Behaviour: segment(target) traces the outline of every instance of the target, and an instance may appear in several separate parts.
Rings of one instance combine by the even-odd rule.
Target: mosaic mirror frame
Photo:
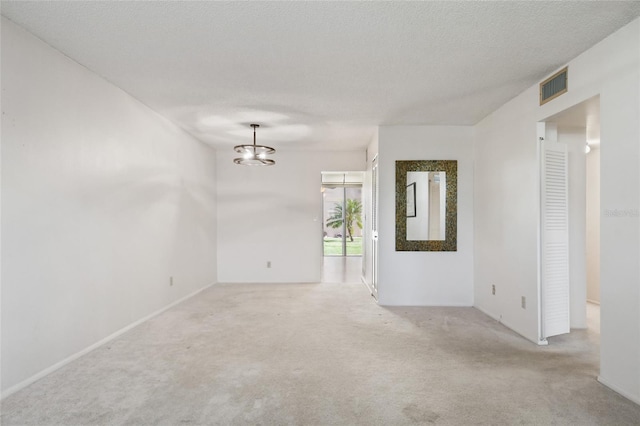
[[[396,161],[396,251],[457,251],[457,160],[412,160],[410,161]],[[407,219],[407,172],[446,172],[446,199],[445,240],[407,240],[407,231],[406,227]]]

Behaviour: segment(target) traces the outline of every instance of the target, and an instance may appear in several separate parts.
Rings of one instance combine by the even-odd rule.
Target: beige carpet
[[[384,308],[376,305],[363,284],[253,285],[217,285],[2,401],[2,425],[200,425],[225,424],[278,425],[398,425],[409,424],[476,425],[639,425],[640,407],[598,383],[598,333],[582,330],[554,340],[549,347],[536,347],[473,308]]]

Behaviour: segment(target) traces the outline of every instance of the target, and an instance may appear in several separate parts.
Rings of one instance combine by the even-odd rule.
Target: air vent
[[[540,83],[540,106],[552,100],[568,91],[568,67],[564,68],[547,79]]]

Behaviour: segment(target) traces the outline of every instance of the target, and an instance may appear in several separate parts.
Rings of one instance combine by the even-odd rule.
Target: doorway
[[[568,296],[570,328],[582,329],[586,328],[599,335],[600,291],[600,103],[598,95],[546,119],[547,133],[556,136],[556,142],[565,146],[568,154],[567,168],[568,186],[568,249],[569,291]],[[547,307],[542,296],[541,307],[543,315]],[[541,288],[544,292],[544,282]]]
[[[323,256],[362,256],[362,235],[363,221],[362,188],[363,172],[322,172],[323,219]]]
[[[345,282],[360,281],[362,265],[363,243],[363,208],[362,191],[364,172],[322,172],[322,183],[321,187],[322,201],[322,230],[321,239],[323,251],[323,282]]]

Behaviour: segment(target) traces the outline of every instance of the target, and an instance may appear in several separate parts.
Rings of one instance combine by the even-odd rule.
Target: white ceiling
[[[259,123],[258,141],[282,149],[362,149],[367,145],[379,124],[430,124],[471,125],[608,35],[640,15],[640,2],[583,1],[579,2],[122,2],[118,1],[28,2],[1,2],[2,14],[91,70],[109,80],[206,143],[223,149],[252,140],[251,122]]]

